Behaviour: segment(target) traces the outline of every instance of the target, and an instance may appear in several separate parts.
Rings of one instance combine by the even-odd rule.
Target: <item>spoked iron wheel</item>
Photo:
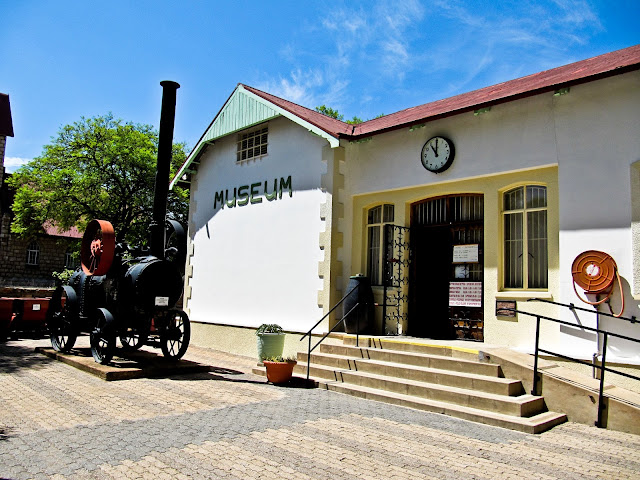
[[[130,328],[123,334],[119,336],[120,340],[123,350],[131,352],[137,350],[142,347],[145,343],[147,339],[148,335],[144,333],[139,329]]]
[[[79,319],[78,314],[78,303],[76,294],[72,287],[68,286],[61,286],[56,289],[51,299],[47,313],[47,325],[53,349],[60,352],[69,352],[75,344],[77,337],[77,327]]]
[[[190,322],[186,313],[182,311],[171,311],[168,315],[168,320],[166,326],[162,329],[160,337],[161,345],[161,349],[165,357],[174,360],[178,360],[186,353],[190,339]]]
[[[111,360],[115,351],[116,337],[114,331],[114,319],[110,312],[104,308],[100,308],[96,310],[95,327],[90,334],[91,351],[95,361],[101,364],[108,364]]]

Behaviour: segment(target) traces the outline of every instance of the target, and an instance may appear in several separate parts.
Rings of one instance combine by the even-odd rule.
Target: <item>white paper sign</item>
[[[449,287],[449,306],[476,307],[482,307],[482,282],[450,282]]]
[[[470,244],[466,245],[453,245],[453,263],[477,263],[479,259],[478,250],[478,244]]]
[[[169,297],[155,297],[155,306],[168,306],[169,302]]]

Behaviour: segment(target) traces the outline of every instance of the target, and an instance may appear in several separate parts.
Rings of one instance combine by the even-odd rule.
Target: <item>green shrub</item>
[[[284,333],[282,327],[276,324],[261,324],[256,331],[256,335],[258,335],[266,333]]]

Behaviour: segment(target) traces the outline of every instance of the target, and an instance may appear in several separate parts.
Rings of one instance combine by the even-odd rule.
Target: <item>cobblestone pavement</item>
[[[161,378],[107,382],[34,352],[34,346],[49,342],[21,340],[0,344],[0,478],[15,479],[45,478],[58,479],[128,478],[169,479],[335,479],[361,478],[366,479],[619,479],[640,478],[640,436],[603,430],[569,422],[541,435],[529,435],[316,389],[275,387],[249,372],[255,360],[190,346],[187,358],[216,366],[213,372]]]

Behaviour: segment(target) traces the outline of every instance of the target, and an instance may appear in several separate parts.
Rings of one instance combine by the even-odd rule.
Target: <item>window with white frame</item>
[[[503,195],[504,257],[503,283],[505,289],[546,289],[548,285],[548,244],[547,221],[547,187],[538,185],[525,185],[506,191]]]
[[[268,140],[268,127],[263,127],[256,130],[239,134],[237,142],[237,162],[244,162],[250,160],[259,158],[267,154]]]
[[[40,247],[36,241],[31,241],[27,247],[26,256],[26,265],[38,266],[39,262]]]
[[[368,210],[367,215],[367,274],[372,285],[382,285],[383,276],[384,246],[384,225],[393,223],[394,219],[394,205],[390,204],[385,204],[373,207]]]
[[[65,253],[65,269],[72,269],[72,270],[76,269],[79,265],[78,259],[77,258],[77,254],[70,248],[68,248]]]

